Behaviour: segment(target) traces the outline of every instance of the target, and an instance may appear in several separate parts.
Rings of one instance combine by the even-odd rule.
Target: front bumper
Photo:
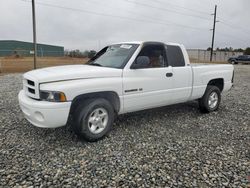
[[[38,127],[47,128],[53,128],[60,127],[66,125],[68,119],[71,103],[72,102],[51,102],[34,100],[26,95],[25,94],[24,89],[19,92],[18,98],[21,109],[24,114],[25,117],[29,122]]]

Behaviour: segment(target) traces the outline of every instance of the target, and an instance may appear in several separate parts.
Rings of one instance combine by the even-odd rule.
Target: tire
[[[233,60],[232,62],[231,60],[231,64],[234,64],[232,65],[237,64],[239,63]]]
[[[219,88],[215,86],[208,85],[204,94],[202,98],[199,99],[199,105],[200,111],[204,113],[208,113],[214,111],[216,111],[219,107],[221,99],[221,92]]]
[[[95,98],[91,99],[88,99],[82,103],[77,105],[76,109],[73,113],[73,120],[72,127],[74,131],[79,137],[91,142],[97,141],[107,135],[110,131],[112,127],[114,120],[115,115],[113,106],[110,103],[110,102],[105,99],[99,98]]]

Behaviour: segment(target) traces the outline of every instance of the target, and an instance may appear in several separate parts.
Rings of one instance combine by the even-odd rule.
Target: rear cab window
[[[176,67],[181,67],[185,66],[185,62],[183,54],[181,48],[179,46],[171,45],[165,45],[167,57],[168,63],[169,66]]]

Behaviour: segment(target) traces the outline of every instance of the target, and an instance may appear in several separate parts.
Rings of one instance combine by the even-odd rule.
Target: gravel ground
[[[7,187],[20,186],[27,187],[31,186],[42,187],[131,187],[242,187],[250,186],[248,181],[250,173],[250,74],[250,66],[238,64],[235,68],[235,86],[230,92],[223,94],[222,103],[219,111],[208,114],[200,114],[196,102],[192,102],[151,110],[123,115],[118,118],[110,135],[97,143],[88,143],[77,138],[68,127],[53,129],[43,129],[34,127],[25,120],[18,105],[17,96],[18,92],[21,88],[21,74],[15,74],[0,76],[0,187]]]

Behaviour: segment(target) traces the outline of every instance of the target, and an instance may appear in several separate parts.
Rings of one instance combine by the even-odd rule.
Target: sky
[[[87,50],[93,49],[98,50],[109,44],[125,41],[151,41],[172,42],[184,44],[187,48],[198,49],[205,49],[211,46],[212,31],[213,25],[213,14],[215,5],[217,4],[217,19],[215,37],[215,48],[221,47],[245,48],[250,45],[250,0],[146,0],[48,0],[35,0],[36,6],[37,40],[38,43],[50,44],[63,46],[67,49],[72,50],[74,49]],[[32,29],[32,12],[30,0],[0,0],[0,40],[19,40],[31,42],[33,40]]]

